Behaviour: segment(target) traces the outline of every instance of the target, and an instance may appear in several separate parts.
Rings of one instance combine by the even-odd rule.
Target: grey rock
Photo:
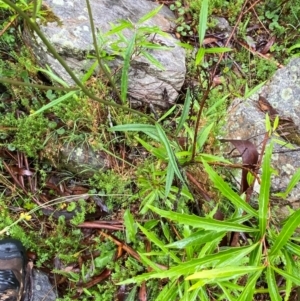
[[[151,36],[157,43],[169,46],[169,50],[149,50],[150,54],[154,57],[164,66],[165,70],[160,70],[139,54],[132,61],[128,79],[129,89],[129,95],[135,99],[166,107],[176,99],[184,81],[186,72],[185,61],[185,51],[177,44],[177,40],[171,35],[167,33],[167,37],[161,36]],[[81,77],[92,65],[93,61],[86,59],[88,53],[94,53],[93,49],[91,29],[85,0],[47,0],[43,3],[55,17],[45,24],[41,19],[38,23],[41,30],[57,51],[66,61],[77,76]],[[127,0],[90,0],[96,30],[104,33],[111,29],[110,23],[116,24],[120,19],[136,22],[144,15],[157,7],[156,3],[144,0],[135,1]],[[72,79],[47,50],[38,36],[32,37],[27,30],[24,36],[42,66],[50,66],[52,70],[68,83],[73,84]],[[154,17],[146,22],[147,26],[157,26],[164,31],[169,31],[174,25],[171,21],[175,19],[173,14],[166,6]],[[122,64],[122,60],[117,60],[110,66],[119,71]],[[132,32],[125,31],[124,35],[128,38],[132,36]]]
[[[44,301],[55,301],[56,299],[56,295],[54,289],[49,280],[47,274],[39,270],[35,269],[33,269],[32,274],[33,272],[32,285],[32,293],[30,301],[39,301],[43,300]]]
[[[232,27],[230,26],[228,21],[223,17],[212,16],[214,17],[212,17],[216,24],[214,28],[217,32],[225,33],[226,37],[232,32]]]
[[[265,134],[265,114],[257,108],[257,103],[259,95],[264,96],[274,109],[278,112],[280,117],[286,117],[291,118],[296,126],[296,133],[300,132],[300,58],[291,60],[286,67],[278,70],[267,84],[263,87],[259,93],[252,96],[249,99],[243,100],[238,99],[233,102],[228,110],[224,137],[231,139],[250,139],[260,150]],[[279,145],[276,141],[280,140],[287,145],[287,141],[274,134],[272,139],[275,143],[272,159],[272,166],[279,173],[273,176],[272,183],[271,192],[281,192],[285,191],[292,176],[300,166],[300,138],[292,140],[293,150],[289,149],[285,146]],[[295,209],[299,208],[300,204],[300,185],[295,187],[286,200],[272,200],[272,204],[279,208],[277,215],[280,219],[285,218],[289,213],[287,205]]]
[[[90,146],[86,144],[78,145],[73,145],[71,142],[62,146],[59,151],[58,155],[55,161],[58,169],[64,169],[71,172],[75,174],[81,178],[85,178],[87,179],[93,176],[95,172],[101,170],[103,171],[109,168],[109,162],[104,152],[98,151],[94,151]]]

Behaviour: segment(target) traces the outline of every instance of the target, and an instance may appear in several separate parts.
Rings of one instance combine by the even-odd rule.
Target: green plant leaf
[[[151,63],[159,69],[161,70],[165,70],[165,67],[153,56],[148,52],[143,50],[140,51],[143,56]]]
[[[284,254],[285,264],[285,270],[288,271],[286,272],[291,274],[293,273],[293,269],[297,269],[297,267],[295,265],[294,260],[289,252],[285,250],[282,250],[283,256]],[[290,300],[290,296],[293,286],[293,284],[291,280],[289,279],[285,279],[285,294],[284,301],[288,301]]]
[[[199,246],[205,243],[210,242],[216,239],[218,240],[222,238],[227,233],[225,232],[221,232],[217,233],[213,231],[210,231],[200,230],[183,239],[180,240],[167,245],[166,246],[167,248],[171,248],[184,249],[184,248],[196,245]]]
[[[231,278],[235,278],[242,275],[258,271],[264,269],[264,266],[226,266],[228,267],[216,268],[217,269],[204,270],[195,273],[187,277],[186,276],[186,280],[202,279],[214,279]]]
[[[165,197],[167,198],[170,192],[172,184],[173,184],[174,176],[174,170],[172,164],[171,165],[169,161],[167,168],[166,182],[165,189]]]
[[[255,287],[257,282],[257,280],[260,276],[263,270],[260,270],[250,276],[246,284],[243,289],[242,293],[240,295],[238,300],[247,301],[252,301],[254,300],[253,297],[255,291]]]
[[[177,161],[168,139],[164,131],[161,126],[157,123],[155,125],[161,142],[164,146],[166,149],[170,164],[171,164],[176,175],[181,181],[183,184],[184,182],[184,180],[182,175],[178,167]]]
[[[274,271],[272,268],[268,267],[267,266],[267,271],[266,275],[268,287],[268,290],[272,301],[282,301],[282,299],[280,295],[278,290],[278,286],[276,281]]]
[[[292,190],[299,182],[300,178],[300,169],[298,169],[294,174],[291,179],[289,183],[285,192],[281,193],[274,194],[277,196],[279,196],[283,198],[286,198],[288,195]]]
[[[214,122],[210,124],[205,127],[200,133],[198,137],[197,142],[198,149],[199,151],[202,150],[203,152],[202,148],[203,146],[206,142],[212,129],[214,125]]]
[[[223,284],[222,282],[217,282],[217,284],[222,290],[226,298],[226,300],[231,301],[236,301],[236,299],[232,297],[232,295],[230,293]]]
[[[126,300],[127,301],[133,301],[137,300],[137,295],[136,297],[137,290],[137,286],[134,286],[130,291],[130,292],[127,297]]]
[[[213,183],[214,185],[222,194],[225,197],[237,208],[241,208],[247,212],[248,213],[254,216],[258,216],[257,211],[255,210],[247,203],[236,193],[232,190],[228,184],[203,160],[202,161],[205,169],[208,174],[210,179]]]
[[[265,81],[261,83],[250,90],[249,89],[247,83],[246,84],[245,88],[244,99],[247,99],[248,98],[257,92],[265,85],[266,81]]]
[[[119,284],[139,283],[151,279],[159,279],[176,277],[178,278],[183,275],[189,274],[197,269],[199,269],[203,266],[214,265],[212,266],[217,266],[222,264],[222,266],[231,265],[238,262],[250,253],[253,249],[257,247],[257,244],[253,244],[253,245],[245,247],[231,248],[227,250],[212,254],[206,255],[202,258],[197,259],[193,259],[189,261],[184,262],[174,267],[172,267],[168,270],[157,272],[152,272],[143,274],[121,282]]]
[[[232,50],[231,48],[221,47],[214,47],[216,48],[212,47],[214,48],[209,48],[205,49],[205,53],[212,54],[217,53],[221,53],[233,51]]]
[[[216,220],[215,219],[199,217],[198,216],[162,210],[149,205],[148,207],[155,212],[161,216],[177,222],[181,224],[189,225],[195,228],[201,228],[207,230],[212,230],[218,232],[228,231],[235,232],[254,232],[258,231],[257,229],[234,223]]]
[[[130,65],[131,57],[133,53],[136,40],[136,33],[134,33],[130,40],[128,44],[127,49],[125,53],[124,62],[122,70],[121,79],[121,96],[123,103],[125,103],[127,98],[128,86],[128,73]]]
[[[137,227],[134,221],[134,219],[129,209],[126,209],[124,213],[124,223],[126,230],[126,242],[129,243],[134,242],[136,241]]]
[[[104,34],[103,33],[103,37],[105,37],[121,32],[125,29],[129,28],[130,29],[134,29],[134,24],[133,26],[132,22],[125,20],[120,20],[118,25],[111,24],[112,29],[108,31]]]
[[[175,254],[174,252],[167,249],[163,241],[156,236],[153,232],[150,232],[145,228],[139,224],[137,223],[138,226],[143,233],[147,238],[164,252],[164,253],[169,255],[175,262],[180,263],[181,261]]]
[[[159,294],[156,299],[156,301],[165,301],[176,300],[176,298],[178,290],[177,285],[178,287],[178,283],[177,279],[174,280],[168,283],[168,285],[165,285]]]
[[[261,237],[265,234],[267,226],[269,215],[269,198],[271,183],[271,172],[272,174],[271,165],[271,159],[273,147],[272,143],[266,147],[266,149],[263,161],[262,168],[261,184],[260,188],[259,199],[259,226]]]
[[[202,61],[204,57],[205,53],[205,49],[201,47],[198,51],[196,55],[195,64],[196,66],[200,64]]]
[[[203,0],[201,3],[201,8],[199,16],[199,23],[198,28],[199,42],[201,48],[202,46],[205,35],[207,26],[208,8],[208,0]]]
[[[285,246],[287,242],[294,233],[296,228],[299,226],[300,222],[300,210],[298,210],[292,214],[287,220],[281,230],[271,249],[270,248],[269,256],[278,255],[281,249]]]
[[[157,15],[160,10],[162,9],[163,5],[161,5],[159,6],[153,10],[143,16],[138,20],[137,24],[141,24],[148,20],[152,18],[156,15]]]
[[[63,96],[62,96],[57,99],[52,101],[46,105],[36,111],[29,115],[32,116],[33,116],[41,113],[57,105],[66,100],[75,95],[78,91],[71,91]]]
[[[287,280],[287,279],[289,280],[298,286],[300,286],[300,282],[299,276],[298,272],[297,275],[292,275],[294,274],[289,273],[277,268],[274,266],[270,266],[275,272],[282,276]]]
[[[190,89],[188,88],[186,93],[185,100],[182,112],[180,118],[177,128],[176,133],[176,135],[180,132],[186,120],[187,120],[190,109],[191,101],[192,99]]]

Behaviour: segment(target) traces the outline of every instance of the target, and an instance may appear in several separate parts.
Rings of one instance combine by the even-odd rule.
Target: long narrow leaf
[[[188,261],[182,263],[177,266],[173,267],[168,270],[159,272],[152,272],[143,274],[121,282],[120,284],[138,283],[144,281],[157,278],[158,279],[177,277],[178,278],[183,275],[189,274],[200,268],[205,265],[205,267],[214,265],[215,266],[219,264],[228,265],[234,264],[249,254],[253,249],[257,247],[257,244],[254,244],[248,247],[233,248],[223,251],[217,253],[211,254],[199,259],[195,259]]]
[[[253,297],[255,290],[256,283],[262,272],[262,270],[259,270],[250,277],[249,278],[238,300],[248,301],[252,301],[254,300]]]
[[[160,10],[162,9],[163,5],[161,5],[159,6],[153,10],[143,16],[138,20],[137,24],[141,24],[148,20],[152,18],[156,15],[157,15]]]
[[[295,265],[294,260],[289,252],[285,250],[283,250],[283,253],[285,261],[285,268],[288,273],[292,273],[293,271],[293,269],[297,269],[297,267]],[[290,295],[292,290],[293,284],[291,280],[289,279],[285,279],[285,284],[286,282],[285,289],[285,294],[284,301],[289,301],[290,299]]]
[[[277,255],[282,247],[286,245],[287,242],[294,233],[296,228],[299,226],[300,222],[300,210],[298,210],[292,214],[285,223],[282,229],[275,242],[270,251],[269,256],[276,255]]]
[[[300,286],[300,281],[299,274],[295,275],[292,274],[284,271],[273,266],[271,266],[273,270],[282,276],[286,279],[288,279],[294,283],[298,286]]]
[[[199,272],[197,272],[187,277],[186,276],[186,280],[202,279],[216,279],[231,278],[235,278],[239,276],[258,271],[264,269],[264,267],[262,266],[227,266],[229,267],[225,267],[208,270],[203,270]]]
[[[263,160],[262,169],[262,173],[260,190],[259,197],[259,226],[261,237],[265,234],[266,229],[269,215],[269,198],[271,182],[271,159],[273,147],[272,143],[266,147],[265,155]]]
[[[124,62],[122,70],[121,79],[121,97],[124,104],[127,98],[128,86],[128,75],[130,64],[131,58],[134,48],[136,40],[136,33],[134,33],[129,42],[127,49],[125,53]]]
[[[167,245],[166,247],[171,248],[183,249],[187,247],[196,245],[199,246],[205,243],[210,242],[211,242],[216,239],[220,239],[227,233],[225,232],[221,232],[217,233],[214,231],[208,231],[200,230],[181,240],[172,243]]]
[[[212,128],[213,128],[214,124],[215,123],[210,123],[212,124],[207,125],[200,133],[198,138],[197,141],[198,150],[201,151],[203,146],[206,142],[208,138]]]
[[[214,184],[214,185],[222,194],[226,198],[233,203],[236,208],[241,208],[247,212],[248,213],[254,216],[258,216],[257,211],[255,210],[247,203],[236,193],[232,190],[228,184],[213,170],[203,159],[202,161],[206,171],[208,174],[210,179]]]
[[[226,300],[231,301],[236,301],[236,299],[232,297],[232,295],[230,293],[223,284],[222,282],[217,282],[218,286],[222,289],[223,292],[226,297]]]
[[[281,193],[277,193],[276,195],[283,197],[281,198],[286,198],[288,195],[292,190],[298,183],[300,179],[300,169],[298,169],[294,174],[291,179],[289,183],[285,192]]]
[[[199,24],[198,28],[199,40],[200,47],[201,47],[204,39],[207,26],[208,8],[208,0],[203,0],[201,4],[201,8],[199,18]]]
[[[71,91],[63,96],[62,96],[57,99],[52,101],[48,104],[44,106],[30,115],[31,116],[33,116],[41,113],[55,106],[68,99],[77,93],[79,91]]]
[[[170,192],[172,184],[173,184],[174,176],[174,170],[172,164],[171,165],[169,161],[167,169],[166,181],[165,190],[165,197],[167,198]]]
[[[188,88],[186,93],[185,100],[183,108],[181,115],[176,132],[176,134],[178,134],[182,128],[184,124],[185,121],[187,120],[190,109],[191,100],[192,100],[190,89]]]
[[[155,126],[147,124],[123,124],[125,125],[120,125],[114,126],[108,129],[110,131],[137,131],[135,132],[141,131],[145,133],[150,132],[157,132]]]
[[[189,225],[196,228],[201,228],[207,230],[212,230],[218,232],[229,231],[236,232],[234,231],[241,232],[254,232],[258,231],[257,229],[234,223],[216,220],[215,219],[199,217],[195,215],[191,215],[174,212],[161,210],[149,205],[148,207],[155,212],[161,216],[177,222],[181,224]]]
[[[156,128],[159,136],[162,143],[165,147],[167,151],[168,157],[171,164],[176,175],[181,181],[183,184],[184,182],[184,180],[182,175],[180,171],[177,163],[176,158],[170,144],[168,139],[164,131],[161,126],[157,123],[156,124]]]
[[[282,299],[279,293],[277,283],[275,277],[274,271],[272,268],[268,267],[267,269],[267,273],[266,274],[267,278],[268,290],[272,301],[282,301]]]
[[[140,229],[148,239],[163,251],[166,255],[168,254],[175,262],[180,263],[181,261],[173,252],[173,251],[168,250],[165,246],[165,245],[160,239],[155,236],[153,232],[150,232],[139,224],[137,222],[137,224]]]

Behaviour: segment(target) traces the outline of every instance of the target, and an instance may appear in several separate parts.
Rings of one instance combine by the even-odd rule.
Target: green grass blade
[[[180,263],[181,261],[173,252],[166,248],[164,242],[155,235],[154,232],[150,232],[142,226],[141,225],[137,223],[138,226],[145,236],[153,243],[162,250],[165,254],[170,256],[175,262]]]
[[[148,52],[146,51],[141,50],[141,54],[151,63],[159,69],[161,70],[165,70],[165,67],[152,55]]]
[[[288,195],[292,190],[298,183],[300,179],[300,169],[298,169],[292,177],[289,183],[285,192],[281,193],[277,193],[276,195],[282,197],[282,198],[286,198]]]
[[[263,160],[262,169],[261,183],[259,197],[259,226],[261,237],[265,234],[267,226],[269,215],[269,198],[271,183],[271,159],[273,147],[272,143],[266,147],[265,155]]]
[[[173,183],[174,177],[174,170],[172,164],[171,165],[169,161],[167,168],[166,182],[165,189],[165,197],[167,198],[169,194]]]
[[[280,248],[281,250],[286,244],[290,237],[294,234],[295,230],[298,226],[300,223],[300,210],[298,210],[292,214],[285,223],[280,233],[274,243],[269,253],[269,256],[276,255],[280,252]]]
[[[170,144],[168,139],[164,131],[161,126],[157,123],[156,124],[156,128],[161,142],[164,146],[166,149],[169,160],[177,177],[181,180],[182,183],[184,183],[184,180],[182,175],[180,171],[177,163],[176,158]]]
[[[145,133],[150,132],[157,132],[155,126],[147,124],[123,124],[125,125],[120,125],[114,126],[108,129],[110,131],[134,131],[138,132],[141,131]]]
[[[127,243],[134,242],[136,241],[137,227],[134,221],[134,219],[129,209],[126,209],[124,215],[124,223],[126,231],[125,230],[126,236],[126,241]]]
[[[167,245],[165,246],[168,248],[184,249],[184,248],[196,245],[199,246],[205,243],[210,242],[216,239],[220,239],[227,233],[225,232],[220,232],[216,233],[215,231],[210,231],[200,230],[183,239],[180,240]]]
[[[249,278],[238,300],[245,301],[251,301],[255,300],[253,297],[254,294],[257,281],[257,280],[260,276],[262,272],[262,270],[259,270],[251,276]]]
[[[285,278],[287,280],[289,280],[298,286],[300,286],[300,280],[298,272],[297,275],[294,275],[290,273],[284,271],[273,266],[271,266],[274,271]]]
[[[57,99],[52,101],[48,104],[39,109],[30,115],[31,116],[33,116],[41,113],[55,106],[68,99],[77,93],[79,91],[72,91],[62,96]]]
[[[128,74],[130,65],[131,57],[133,53],[136,40],[136,33],[134,33],[130,40],[128,44],[127,49],[125,53],[124,62],[122,70],[121,79],[121,98],[124,104],[126,102],[128,89]]]
[[[195,259],[188,261],[182,263],[165,271],[155,272],[146,273],[121,282],[120,284],[139,283],[151,279],[159,279],[176,277],[178,278],[183,275],[186,275],[192,273],[197,269],[199,269],[203,266],[215,266],[223,264],[224,265],[231,265],[241,260],[250,253],[253,249],[257,247],[257,244],[254,244],[248,247],[233,248],[213,254],[207,255],[202,258]]]
[[[207,26],[208,10],[208,0],[205,0],[201,1],[201,8],[199,16],[199,23],[198,28],[199,42],[201,48],[202,46],[205,35]]]
[[[236,301],[236,299],[232,297],[232,296],[225,286],[222,282],[217,282],[218,286],[221,288],[223,292],[226,297],[226,300],[231,301]]]
[[[162,9],[163,5],[161,5],[159,6],[153,10],[143,16],[138,20],[137,24],[141,24],[148,20],[152,18],[156,15],[157,15],[160,10]]]
[[[285,261],[285,270],[289,273],[291,274],[293,271],[293,269],[296,269],[294,262],[294,260],[292,257],[290,253],[285,250],[283,250],[283,254]],[[289,301],[290,296],[293,286],[293,284],[291,280],[290,279],[286,279],[285,282],[285,294],[284,301]]]
[[[268,287],[269,294],[271,298],[272,301],[282,301],[282,299],[280,295],[278,290],[278,286],[276,281],[274,271],[271,267],[267,267],[267,271],[266,276]]]
[[[241,208],[247,212],[248,213],[254,216],[258,216],[257,211],[255,210],[247,203],[236,193],[232,190],[228,184],[213,170],[203,159],[202,161],[206,171],[208,174],[210,179],[214,184],[214,185],[222,194],[225,197],[237,208]]]
[[[220,279],[233,278],[264,269],[264,267],[262,266],[226,266],[228,267],[217,268],[209,270],[203,270],[199,272],[197,272],[187,277],[186,276],[186,280],[205,279]]]
[[[199,151],[201,151],[203,146],[206,142],[212,129],[214,125],[214,122],[208,125],[201,131],[197,140],[197,146]]]
[[[205,49],[205,53],[213,54],[216,53],[220,53],[229,52],[233,50],[234,49],[223,47],[215,47],[211,48]]]
[[[180,119],[177,127],[176,134],[177,135],[179,133],[188,117],[190,109],[191,101],[192,99],[190,89],[188,88],[187,90],[184,104]]]
[[[166,284],[162,290],[161,290],[160,294],[156,297],[156,301],[165,301],[176,300],[176,297],[178,293],[178,289],[177,287],[178,283],[177,279],[176,279],[171,282],[169,282],[167,286]]]
[[[120,32],[124,30],[125,29],[134,29],[134,24],[133,26],[132,22],[125,20],[120,20],[118,25],[113,25],[111,24],[112,29],[106,32],[103,36],[106,37]]]
[[[230,231],[235,232],[254,232],[259,231],[256,229],[234,223],[216,220],[211,218],[206,218],[180,213],[162,210],[149,205],[148,207],[153,211],[161,216],[177,222],[181,224],[189,225],[196,228],[201,228],[207,230],[212,230],[218,232]]]

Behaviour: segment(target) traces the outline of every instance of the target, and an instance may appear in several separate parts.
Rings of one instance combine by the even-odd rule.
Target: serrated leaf
[[[262,266],[227,266],[229,267],[225,267],[208,270],[203,270],[199,272],[197,272],[187,277],[186,276],[186,280],[202,279],[214,279],[231,278],[235,278],[242,275],[258,271],[264,269],[264,267]]]
[[[203,258],[190,260],[182,263],[165,271],[155,272],[146,273],[121,282],[119,284],[139,283],[151,279],[159,279],[176,277],[178,278],[183,275],[189,274],[205,265],[205,266],[212,265],[216,266],[221,265],[231,265],[241,260],[257,247],[257,244],[254,244],[248,247],[231,248],[231,249],[212,254],[207,255]]]
[[[130,64],[131,58],[134,48],[136,40],[136,33],[134,33],[129,42],[126,49],[125,54],[124,60],[121,77],[121,96],[123,103],[125,103],[127,98],[128,86],[128,75]]]
[[[267,226],[269,215],[269,199],[271,183],[271,172],[272,174],[271,165],[271,159],[273,147],[272,143],[266,147],[265,155],[263,160],[262,169],[261,183],[259,197],[259,226],[261,237],[265,234]]]
[[[183,184],[184,182],[184,180],[182,175],[180,171],[177,163],[176,158],[170,144],[168,139],[164,131],[161,126],[157,123],[156,122],[156,127],[160,140],[164,146],[167,152],[168,157],[170,164],[171,164],[176,175],[181,181]]]
[[[179,133],[188,117],[190,109],[191,100],[192,100],[190,89],[188,88],[186,93],[185,100],[182,112],[180,118],[177,128],[176,133],[177,134]]]
[[[300,222],[300,210],[298,210],[295,212],[288,218],[274,243],[269,253],[269,256],[276,255],[280,252],[281,248],[285,246],[287,242],[294,233],[296,228],[299,226]]]
[[[148,239],[163,251],[164,253],[169,255],[175,262],[180,263],[181,261],[174,253],[174,252],[167,249],[165,245],[153,232],[149,232],[149,231],[139,224],[137,222],[137,224],[140,229]]]
[[[210,242],[216,239],[220,239],[228,232],[221,232],[217,233],[213,231],[210,231],[200,230],[183,239],[180,240],[167,245],[165,246],[168,248],[174,248],[181,249],[192,246],[196,245],[199,246],[205,243]]]
[[[157,7],[148,13],[143,16],[138,20],[137,24],[141,24],[157,15],[160,10],[162,9],[163,5],[161,5]]]
[[[268,267],[267,266],[267,271],[266,275],[268,287],[269,294],[270,296],[272,301],[282,301],[282,299],[280,295],[278,290],[278,286],[276,281],[274,271],[272,268]]]
[[[213,170],[203,159],[202,161],[205,169],[208,174],[210,179],[213,183],[214,185],[222,194],[225,197],[232,203],[233,203],[236,208],[241,208],[247,212],[248,213],[254,216],[258,216],[258,214],[256,210],[255,210],[247,203],[236,193],[232,190],[228,184]]]
[[[253,228],[238,224],[229,222],[215,220],[215,219],[199,217],[195,215],[184,214],[175,212],[161,210],[150,205],[148,207],[155,212],[161,216],[177,222],[181,224],[189,225],[195,228],[201,228],[207,230],[212,230],[218,232],[230,231],[233,232],[257,232],[258,230]]]

